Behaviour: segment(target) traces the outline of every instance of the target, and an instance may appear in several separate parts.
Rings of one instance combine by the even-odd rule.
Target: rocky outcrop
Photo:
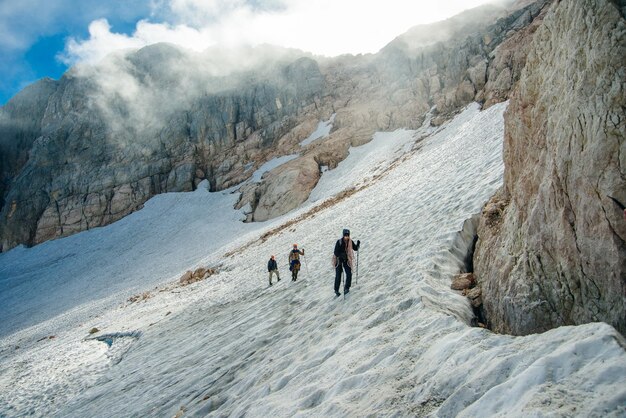
[[[519,82],[513,93],[505,118],[506,129],[504,150],[505,168],[504,187],[485,208],[478,232],[479,238],[474,259],[474,271],[481,287],[484,310],[491,328],[497,331],[521,335],[544,331],[562,325],[604,321],[626,334],[626,223],[621,210],[608,196],[626,203],[626,25],[623,1],[583,0],[558,2],[553,5],[536,33]]]
[[[488,106],[507,99],[510,91],[520,76],[533,35],[540,23],[550,1],[542,0],[524,6],[514,5],[513,10],[490,5],[471,10],[433,26],[419,27],[396,39],[381,51],[376,63],[380,71],[389,75],[388,82],[398,84],[398,90],[405,93],[404,98],[396,92],[396,97],[404,99],[404,103],[420,110],[434,108],[433,124],[440,124],[468,103],[478,101]],[[390,119],[396,118],[408,112],[395,112]],[[409,120],[399,118],[405,126],[412,126]],[[413,122],[420,122],[412,112]],[[402,85],[402,79],[411,81]]]
[[[417,26],[393,41],[374,56],[342,57],[322,62],[320,67],[326,82],[326,94],[316,108],[324,116],[336,115],[330,137],[307,148],[304,159],[312,155],[319,165],[333,168],[347,156],[349,147],[361,145],[369,141],[375,131],[388,131],[400,128],[417,128],[422,125],[425,115],[432,110],[435,115],[431,123],[438,125],[449,119],[457,111],[472,101],[485,102],[486,106],[506,99],[523,68],[532,36],[542,19],[550,1],[543,0],[534,2],[515,2],[510,9],[491,5],[477,8],[442,22]],[[286,212],[304,201],[316,183],[319,174],[306,164],[300,165],[294,162],[290,171],[292,180],[300,166],[298,176],[301,182],[292,184],[298,193],[290,193],[276,206],[263,205],[256,208],[265,193],[275,194],[282,188],[280,176],[268,176],[262,185],[245,185],[238,207],[249,207],[248,220],[264,220]],[[299,150],[297,144],[311,132],[312,120],[306,120],[281,141],[280,148]],[[309,128],[304,135],[295,133],[308,123]],[[279,203],[277,197],[266,196],[265,201]]]
[[[320,177],[320,166],[334,168],[348,153],[348,148],[368,142],[375,131],[420,127],[428,111],[436,113],[432,123],[440,124],[474,99],[489,104],[506,99],[524,65],[527,49],[548,0],[517,2],[514,8],[486,6],[446,22],[417,28],[392,42],[378,54],[314,60],[302,52],[265,47],[245,51],[246,62],[237,62],[237,72],[225,70],[236,58],[212,49],[196,55],[167,44],[153,45],[131,53],[113,54],[95,67],[75,67],[57,82],[46,81],[39,100],[17,101],[0,109],[0,122],[5,121],[0,144],[15,143],[21,134],[23,144],[7,164],[3,163],[0,217],[1,250],[7,250],[19,244],[31,245],[113,222],[140,208],[147,199],[161,192],[193,190],[206,178],[212,190],[221,190],[242,183],[264,162],[274,157],[299,152],[301,159],[269,172],[260,183],[243,185],[239,207],[248,207],[248,220],[265,220],[285,213],[305,201]],[[331,136],[304,147],[299,146],[320,120],[326,120],[335,113]],[[31,108],[35,109],[27,128],[18,131],[10,125]]]
[[[173,47],[157,45],[158,54],[150,54],[143,50],[128,57],[113,57],[95,70],[74,69],[64,76],[45,103],[40,132],[34,130],[32,136],[39,135],[29,150],[30,157],[11,182],[1,213],[0,233],[4,250],[21,243],[34,244],[113,222],[139,208],[147,199],[160,192],[193,190],[202,179],[208,179],[213,189],[226,188],[247,179],[246,166],[264,158],[264,148],[270,148],[293,127],[299,123],[300,114],[315,106],[315,101],[323,87],[323,78],[315,61],[304,57],[274,68],[244,83],[232,76],[224,86],[191,94],[170,78],[164,83],[161,68],[167,61],[146,61],[166,54],[178,59]]]
[[[50,97],[57,88],[57,82],[48,78],[44,78],[21,91],[0,109],[0,208],[4,207],[4,200],[12,179],[19,174],[28,159],[28,155],[35,139],[41,135],[43,118]]]

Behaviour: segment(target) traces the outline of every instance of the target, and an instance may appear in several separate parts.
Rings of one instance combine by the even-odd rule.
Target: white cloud
[[[199,51],[213,45],[230,46],[242,44],[256,45],[265,43],[301,49],[316,54],[331,56],[347,53],[375,53],[394,38],[415,25],[441,20],[465,10],[487,2],[487,0],[460,0],[418,1],[396,0],[375,1],[349,0],[320,0],[313,2],[309,0],[260,1],[230,0],[171,0],[154,3],[156,9],[162,9],[153,15],[162,17],[162,22],[139,21],[132,36],[113,33],[105,20],[93,21],[89,28],[90,38],[83,40],[70,39],[64,55],[67,62],[87,61],[92,62],[117,49],[126,48],[135,48],[159,42],[168,42]],[[170,12],[166,19],[163,10]]]
[[[171,0],[169,7],[175,16],[180,20],[191,26],[203,26],[210,22],[214,22],[220,19],[220,17],[229,14],[235,10],[248,8],[244,0],[239,0],[223,1],[219,0]]]
[[[133,48],[139,48],[146,45],[146,42],[135,36],[131,37],[121,34],[112,33],[110,25],[106,19],[100,19],[92,22],[89,26],[89,32],[90,38],[86,41],[77,41],[73,38],[69,40],[66,46],[66,54],[60,58],[70,64],[75,58],[80,58],[81,61],[92,62],[98,61],[108,54],[118,50]]]

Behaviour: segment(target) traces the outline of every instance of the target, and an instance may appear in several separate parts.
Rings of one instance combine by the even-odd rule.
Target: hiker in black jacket
[[[269,281],[269,285],[272,286],[272,278],[273,274],[276,274],[277,280],[278,281],[280,281],[280,278],[276,260],[274,255],[273,254],[268,262]]]
[[[358,251],[360,246],[360,240],[357,240],[356,244],[350,239],[350,231],[347,229],[343,229],[343,237],[338,240],[335,245],[333,259],[333,264],[336,272],[335,279],[334,288],[336,296],[340,296],[339,288],[341,283],[342,267],[346,274],[346,280],[344,286],[344,293],[348,294],[350,289],[352,276],[352,269],[354,265],[354,251]]]

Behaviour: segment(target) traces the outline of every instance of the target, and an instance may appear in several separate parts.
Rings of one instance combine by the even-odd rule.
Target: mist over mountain
[[[304,189],[291,191],[276,205],[279,176],[247,189],[241,205],[251,204],[249,220],[263,220],[287,212],[302,202],[316,183],[321,166],[333,167],[347,155],[348,146],[367,142],[374,131],[420,127],[426,112],[434,106],[438,124],[473,99],[490,105],[506,98],[524,62],[523,45],[529,43],[530,35],[517,42],[515,56],[497,47],[532,23],[546,3],[542,1],[514,11],[495,6],[483,7],[439,24],[413,30],[392,42],[378,54],[321,59],[302,52],[269,46],[231,50],[211,48],[199,54],[165,43],[113,54],[95,66],[77,65],[57,81],[42,81],[16,96],[0,110],[3,134],[0,141],[3,152],[0,231],[3,252],[19,244],[31,245],[112,222],[138,209],[150,196],[167,191],[192,191],[205,177],[216,191],[244,182],[258,166],[273,157],[298,152],[302,157],[291,165],[291,176],[305,176]],[[332,135],[323,143],[301,150],[299,144],[318,121],[327,119],[336,113]],[[426,45],[417,47],[412,40],[423,31],[438,34]],[[21,127],[19,120],[28,117],[28,126]],[[260,201],[263,210],[255,211]]]

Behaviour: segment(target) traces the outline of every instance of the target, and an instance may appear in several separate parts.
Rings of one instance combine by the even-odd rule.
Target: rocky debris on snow
[[[467,297],[470,301],[473,308],[479,308],[482,304],[482,293],[481,289],[478,285],[477,287],[469,288],[463,290],[463,295]]]
[[[475,316],[476,316],[471,323],[475,326],[480,326],[484,328],[485,326],[482,322],[484,319],[484,315],[482,311],[483,300],[482,299],[482,291],[480,286],[477,282],[476,277],[473,272],[468,272],[455,275],[450,286],[452,290],[461,291],[462,295],[468,298],[473,309]]]
[[[476,284],[476,280],[473,273],[466,273],[460,274],[455,276],[450,287],[454,290],[464,290],[468,289],[472,287]]]
[[[505,209],[497,197],[485,208],[478,232],[479,237],[474,259],[474,271],[481,285],[485,312],[489,327],[495,331],[520,335],[542,332],[555,327],[605,321],[626,334],[626,226],[622,211],[607,195],[626,203],[626,159],[624,59],[626,55],[626,19],[616,2],[605,0],[582,0],[574,2],[555,2],[536,31],[520,80],[513,93],[505,116],[504,185],[499,195],[508,202]]]
[[[147,291],[137,295],[131,296],[128,300],[129,303],[133,303],[141,301],[145,301],[151,298],[152,296],[153,295],[149,292]]]
[[[186,271],[181,277],[179,280],[179,283],[184,283],[188,282],[192,279],[193,275],[192,271]]]
[[[184,415],[185,411],[185,406],[181,406],[180,408],[174,416],[174,418],[180,418]]]
[[[213,268],[205,268],[201,267],[193,271],[188,271],[183,274],[179,280],[179,285],[185,286],[204,280],[212,275],[217,274],[217,270]]]
[[[41,338],[38,340],[36,341],[39,342],[47,340],[51,340],[56,338],[56,336],[52,335],[48,336],[45,336]]]
[[[468,298],[476,314],[480,317],[483,314],[479,311],[482,309],[482,292],[481,287],[477,284],[475,274],[470,272],[456,275],[453,280],[450,287],[453,290],[461,291],[462,295]]]
[[[94,327],[89,331],[89,334],[94,334],[100,332],[100,330],[98,328]]]

